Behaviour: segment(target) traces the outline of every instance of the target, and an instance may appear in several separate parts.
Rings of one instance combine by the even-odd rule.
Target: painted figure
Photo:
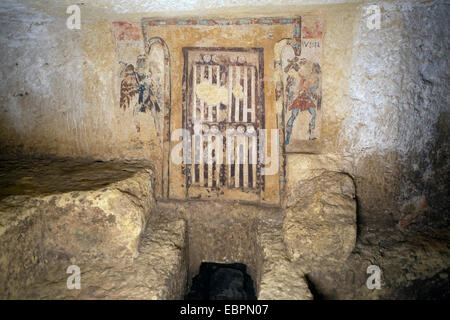
[[[157,131],[158,136],[160,131],[159,120],[159,113],[161,110],[157,100],[156,93],[157,91],[152,80],[152,74],[150,69],[145,73],[145,62],[143,57],[139,56],[137,61],[138,71],[136,71],[134,65],[127,63],[124,72],[124,78],[121,83],[120,102],[120,107],[125,110],[131,107],[130,105],[134,97],[137,95],[137,100],[133,108],[133,116],[140,112],[146,113],[149,110],[152,114],[156,131]],[[140,125],[136,119],[136,128],[140,128]]]
[[[131,102],[133,98],[137,93],[136,87],[137,87],[138,80],[136,77],[136,73],[134,69],[134,64],[127,64],[123,73],[123,78],[125,78],[121,81],[120,102],[120,107],[125,110],[130,107]]]
[[[312,63],[303,58],[293,57],[283,71],[287,74],[287,82],[286,86],[288,98],[288,111],[291,111],[291,115],[286,124],[286,138],[285,143],[289,144],[294,124],[294,122],[299,114],[299,113],[307,110],[311,116],[308,129],[309,140],[315,140],[313,132],[315,128],[316,114],[316,110],[320,108],[321,99],[320,94],[320,65],[317,63]]]

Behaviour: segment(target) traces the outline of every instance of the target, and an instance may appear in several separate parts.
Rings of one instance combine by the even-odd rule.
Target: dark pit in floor
[[[190,291],[185,297],[186,300],[256,300],[256,298],[252,279],[247,273],[247,269],[245,264],[237,263],[228,264],[208,262],[204,262],[200,265],[199,274],[194,277],[192,283]]]

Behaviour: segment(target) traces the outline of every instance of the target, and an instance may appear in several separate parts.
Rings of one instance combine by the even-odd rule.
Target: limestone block
[[[52,236],[44,238],[44,247],[63,252],[73,256],[78,260],[102,258],[113,259],[123,259],[137,256],[139,237],[144,228],[146,220],[154,203],[150,172],[143,171],[135,174],[130,178],[113,184],[99,190],[66,194],[48,197],[43,202],[43,209],[47,213],[44,233]]]
[[[346,172],[350,172],[349,159],[340,155],[332,154],[287,154],[286,170],[287,174],[286,195],[283,202],[283,207],[289,207],[293,205],[298,201],[297,196],[297,185],[302,181],[311,179],[321,174],[325,171]]]
[[[187,263],[187,244],[186,223],[183,219],[159,220],[148,224],[141,238],[138,257],[132,263],[125,265],[114,263],[107,264],[103,263],[83,263],[79,265],[81,273],[79,290],[68,290],[66,286],[67,276],[66,271],[67,265],[61,263],[57,265],[50,266],[38,280],[9,297],[15,299],[66,299],[144,299],[149,300],[182,299],[186,289]]]
[[[299,265],[289,259],[283,239],[283,232],[281,223],[276,219],[267,219],[261,220],[258,226],[258,233],[257,240],[259,251],[259,261],[260,259],[259,270],[260,278],[258,282],[258,300],[310,300],[314,298],[310,291],[303,272]]]
[[[284,239],[290,258],[296,261],[301,261],[303,266],[308,269],[314,265],[329,262],[343,261],[348,257],[354,247],[356,239],[356,207],[354,183],[350,176],[342,173],[330,172],[326,171],[319,175],[298,183],[293,193],[296,199],[296,203],[286,209],[286,215],[283,227],[284,231]]]
[[[89,190],[62,192],[55,191],[51,194],[11,195],[0,201],[0,288],[6,292],[15,290],[34,281],[38,274],[52,264],[62,261],[69,261],[73,264],[91,263],[113,261],[117,263],[127,263],[137,256],[140,236],[154,204],[153,171],[149,168],[128,166],[128,173],[125,178],[108,183],[101,186],[93,184]],[[86,181],[91,173],[87,170],[80,179]],[[120,176],[120,171],[116,172],[112,170],[103,174]],[[41,177],[43,181],[50,177]],[[123,170],[127,169],[125,164]]]
[[[273,264],[264,272],[260,285],[260,291],[258,297],[259,300],[312,300],[313,298],[312,294],[309,289],[303,272],[297,268],[294,264],[286,259],[285,259]]]

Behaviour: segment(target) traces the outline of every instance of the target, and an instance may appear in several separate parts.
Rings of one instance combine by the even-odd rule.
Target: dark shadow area
[[[307,283],[309,289],[312,295],[314,300],[324,300],[324,296],[320,293],[318,291],[314,284],[308,276],[309,275],[305,275],[305,279]]]
[[[33,197],[70,192],[96,190],[107,186],[113,183],[130,178],[136,172],[143,168],[153,168],[153,165],[147,161],[121,161],[115,160],[107,161],[103,161],[91,159],[73,158],[59,158],[55,157],[41,158],[33,158],[32,157],[19,159],[0,159],[0,200],[9,196],[25,195]]]
[[[252,279],[247,273],[245,264],[237,263],[227,264],[207,262],[203,262],[200,266],[199,273],[193,279],[191,288],[189,292],[185,297],[186,300],[256,300],[256,297]]]
[[[403,299],[430,300],[450,300],[450,282],[448,276],[449,271],[450,273],[450,267],[438,273],[431,277],[426,279],[417,279],[412,281],[412,285],[409,286],[400,290],[400,293],[398,298]]]

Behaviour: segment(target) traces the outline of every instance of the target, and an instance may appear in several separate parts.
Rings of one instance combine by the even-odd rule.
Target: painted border
[[[190,79],[186,79],[188,68],[188,55],[189,51],[207,51],[214,52],[218,51],[241,52],[252,52],[257,53],[258,57],[259,71],[258,77],[259,75],[260,94],[256,97],[261,105],[263,110],[257,118],[261,129],[265,128],[265,102],[264,79],[264,49],[259,47],[246,48],[238,47],[182,47],[183,59],[182,91],[182,126],[185,130],[188,126],[187,120],[188,104],[189,102],[187,98],[188,94],[188,83]],[[183,173],[186,177],[185,185],[186,187],[186,192],[185,197],[189,200],[189,181],[191,174],[191,166],[182,164],[182,169]],[[262,192],[265,188],[265,175],[261,176],[259,169],[259,180],[259,186],[258,193],[261,201]],[[258,153],[260,152],[258,148]]]
[[[250,18],[226,19],[163,19],[145,18],[141,19],[141,24],[144,41],[147,47],[148,41],[149,27],[166,26],[237,26],[260,25],[281,25],[294,24],[294,33],[291,39],[281,39],[279,42],[283,40],[290,42],[294,48],[296,55],[300,55],[301,51],[301,36],[302,16],[290,17],[292,18],[274,17]],[[169,104],[166,108],[167,121],[165,126],[168,140],[164,140],[164,146],[168,148],[164,154],[167,155],[167,159],[163,160],[167,166],[167,170],[163,170],[163,179],[162,184],[164,187],[164,178],[166,178],[167,184],[167,198],[169,198],[170,192],[170,135],[171,91],[170,64],[170,54],[168,55],[169,77],[168,92]],[[277,109],[277,129],[283,133],[280,139],[280,158],[281,167],[279,180],[280,204],[283,197],[285,185],[286,162],[285,153],[284,136],[285,132],[284,123],[284,109],[282,105],[281,113]],[[184,62],[183,69],[182,101],[185,101],[184,74]],[[263,176],[261,180],[263,191],[265,186],[265,180]],[[184,125],[185,117],[184,112],[182,115],[182,125]],[[265,114],[264,114],[262,126],[265,127]],[[262,75],[261,79],[264,79],[264,69],[262,68]],[[262,57],[262,65],[264,68],[264,57]],[[262,80],[262,90],[264,90],[264,83]],[[275,73],[277,73],[277,66],[275,66]]]
[[[169,179],[168,181],[170,170],[170,124],[171,102],[171,70],[170,51],[165,41],[159,37],[153,37],[146,41],[145,42],[145,49],[146,55],[149,55],[153,45],[159,45],[163,48],[164,54],[164,84],[163,88],[164,92],[164,107],[162,135],[163,143],[162,148],[163,153],[162,166],[161,197],[164,197],[164,189],[165,191],[164,183],[167,182],[167,192],[166,196],[168,199],[169,193]]]

